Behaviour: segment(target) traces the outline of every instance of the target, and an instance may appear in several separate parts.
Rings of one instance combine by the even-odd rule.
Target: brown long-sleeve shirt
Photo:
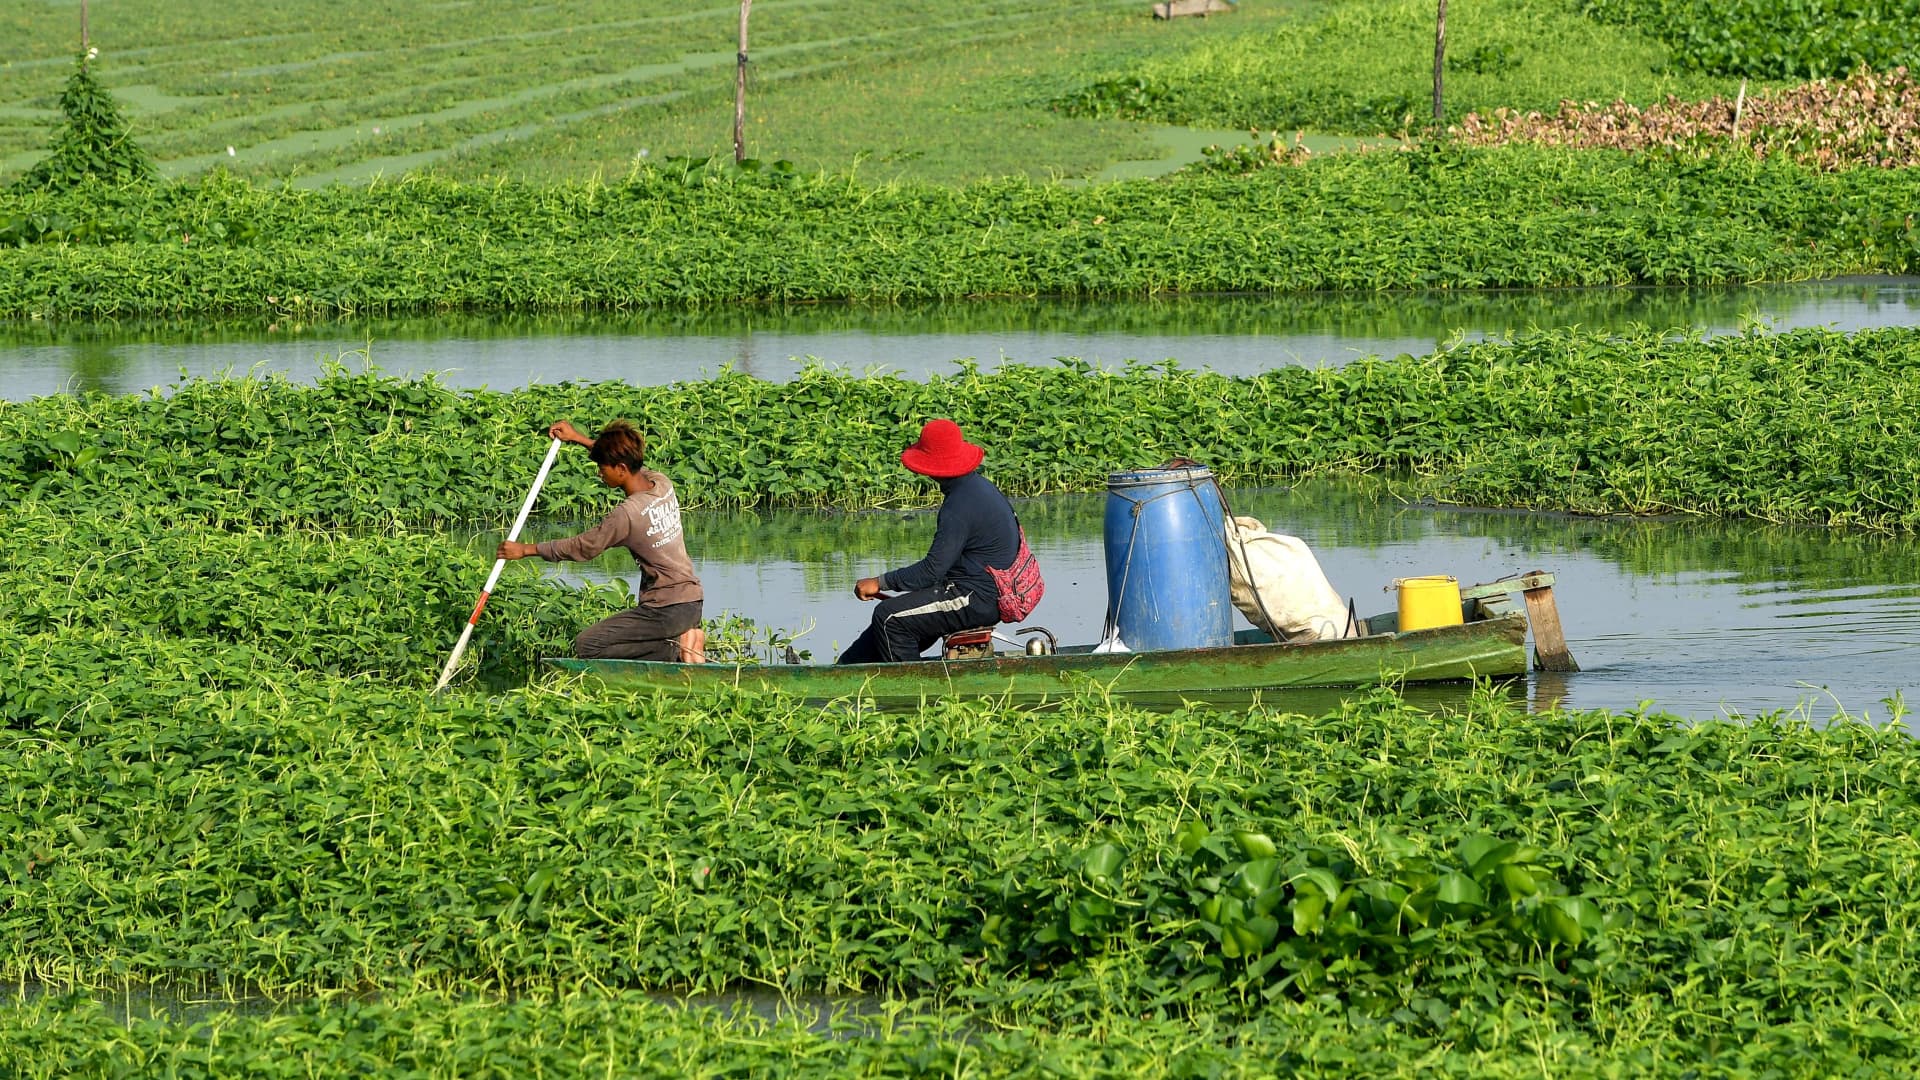
[[[571,538],[539,542],[535,548],[545,561],[590,561],[614,545],[629,549],[642,573],[642,584],[637,601],[640,606],[658,607],[703,600],[703,590],[685,547],[679,503],[670,480],[658,471],[642,470],[640,475],[652,482],[651,490],[629,496],[592,529]]]

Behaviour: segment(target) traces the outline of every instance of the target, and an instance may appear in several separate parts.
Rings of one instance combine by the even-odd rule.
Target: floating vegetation
[[[1613,336],[1571,331],[1459,345],[1425,357],[1367,358],[1336,369],[1285,368],[1237,378],[1164,365],[1103,372],[1081,362],[982,371],[970,366],[922,382],[895,376],[865,378],[817,368],[781,384],[730,372],[712,380],[649,388],[619,383],[535,385],[505,394],[334,368],[310,385],[282,378],[184,381],[162,395],[45,397],[0,406],[0,505],[107,515],[135,510],[166,522],[240,526],[389,527],[492,522],[519,503],[546,423],[563,416],[591,425],[629,416],[649,431],[652,462],[669,474],[688,505],[860,506],[925,504],[933,490],[897,467],[897,454],[928,416],[952,416],[988,448],[987,469],[1004,490],[1020,495],[1103,490],[1108,473],[1186,456],[1207,462],[1228,484],[1245,485],[1340,473],[1374,473],[1402,481],[1410,493],[1481,505],[1610,513],[1685,514],[1899,530],[1920,528],[1920,456],[1899,436],[1920,404],[1920,331],[1903,328],[1845,334],[1820,329],[1700,339],[1676,332]],[[598,519],[608,497],[584,469],[558,469],[541,494],[541,514],[567,520]]]
[[[906,183],[868,184],[840,175],[646,165],[619,183],[559,186],[477,185],[425,179],[361,189],[256,187],[230,178],[145,189],[1,196],[0,301],[0,318],[127,317],[276,313],[290,319],[451,311],[536,311],[696,305],[740,301],[896,300],[1044,294],[1085,297],[1174,293],[1728,283],[1905,272],[1917,254],[1893,208],[1920,204],[1920,177],[1907,170],[1811,171],[1790,162],[1735,157],[1700,161],[1522,146],[1486,148],[1426,144],[1414,153],[1335,154],[1247,176],[1214,172],[1071,188],[1022,180],[986,181],[958,189]]]
[[[890,715],[752,696],[644,697],[554,683],[487,698],[256,671],[217,687],[188,678],[201,647],[136,639],[111,652],[73,632],[0,637],[0,657],[17,676],[0,699],[0,806],[13,838],[0,869],[0,978],[99,988],[146,982],[190,991],[322,995],[290,1013],[205,1019],[215,1030],[280,1032],[299,1046],[329,1017],[355,1016],[355,1053],[408,1054],[390,1035],[417,1009],[569,1042],[582,1013],[632,1012],[612,1030],[638,1046],[685,1022],[622,1002],[622,992],[753,988],[913,1002],[996,1034],[978,1053],[1120,1032],[1123,1061],[1190,1040],[1203,1055],[1343,1043],[1363,1058],[1532,1059],[1541,1038],[1575,1072],[1618,1060],[1745,1061],[1799,1039],[1806,1061],[1904,1060],[1920,978],[1920,748],[1904,731],[1841,721],[1821,730],[1780,718],[1686,725],[1652,713],[1528,713],[1494,695],[1433,714],[1383,692],[1321,717],[1192,709],[1145,714],[1085,696],[1029,713],[973,701]],[[0,1011],[0,1025],[41,1024],[40,1053],[100,1035],[84,1000]],[[190,1027],[153,1022],[95,1049],[113,1055]],[[343,990],[375,991],[392,1002],[338,1001]],[[533,998],[483,1007],[474,992]]]
[[[1580,7],[1599,21],[1634,27],[1670,46],[1675,67],[1721,75],[1792,79],[1839,77],[1862,65],[1883,69],[1920,62],[1911,30],[1920,8],[1911,0],[1580,0]]]

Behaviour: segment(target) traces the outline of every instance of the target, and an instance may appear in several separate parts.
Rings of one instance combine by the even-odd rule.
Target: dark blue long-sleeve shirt
[[[977,471],[959,477],[939,480],[944,499],[939,511],[935,535],[928,555],[919,562],[881,575],[881,587],[893,592],[913,591],[951,582],[991,604],[998,604],[998,590],[986,568],[1007,569],[1018,554],[1019,534],[1017,521],[1008,499]]]

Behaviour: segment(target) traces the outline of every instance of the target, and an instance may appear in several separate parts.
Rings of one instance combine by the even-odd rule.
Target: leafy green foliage
[[[151,181],[156,173],[152,161],[134,141],[112,95],[94,78],[91,54],[78,55],[74,70],[60,96],[60,107],[66,121],[52,142],[49,154],[15,182],[16,189],[62,191],[93,182],[114,186]],[[11,238],[0,232],[0,242],[28,239],[23,232]],[[42,227],[34,240],[60,231]]]
[[[1126,853],[1113,841],[1100,842],[1071,857],[1064,878],[1037,887],[1010,878],[1000,886],[999,911],[988,916],[981,937],[1002,962],[1070,977],[1121,941],[1144,940],[1152,987],[1173,998],[1223,985],[1240,1000],[1262,1002],[1334,993],[1369,1014],[1422,1024],[1436,1015],[1443,1024],[1452,1000],[1472,992],[1475,980],[1455,976],[1489,966],[1543,981],[1571,999],[1600,971],[1593,949],[1604,930],[1604,913],[1589,898],[1568,894],[1537,848],[1482,835],[1467,836],[1453,852],[1435,858],[1393,834],[1381,834],[1382,851],[1360,853],[1306,843],[1283,854],[1267,833],[1244,828],[1218,833],[1191,819],[1176,829],[1178,852],[1128,874]]]
[[[281,533],[160,524],[146,515],[51,515],[11,513],[0,527],[0,589],[10,597],[5,623],[18,633],[74,632],[239,645],[290,669],[422,684],[436,671],[473,604],[491,561],[436,536]],[[553,655],[585,624],[611,614],[626,601],[620,586],[546,587],[522,581],[490,601],[473,650],[483,679],[523,681],[542,655]]]
[[[258,188],[229,177],[150,189],[0,196],[0,222],[47,220],[16,236],[28,246],[0,251],[0,317],[280,313],[288,317],[467,310],[528,311],[753,301],[889,300],[1043,293],[1082,296],[1176,292],[1719,283],[1906,271],[1916,256],[1911,244],[1889,244],[1872,223],[1920,200],[1920,176],[1907,169],[1812,173],[1789,162],[1685,159],[1516,147],[1475,150],[1441,145],[1410,153],[1341,154],[1249,177],[1203,175],[1078,187],[999,180],[956,189],[904,184],[867,185],[842,176],[647,167],[617,185],[462,185],[425,179],[361,190]]]
[[[0,814],[13,838],[0,863],[0,977],[97,986],[147,980],[200,991],[390,988],[403,1015],[414,987],[583,995],[512,1023],[577,1014],[609,991],[770,987],[798,993],[872,992],[967,1010],[976,1031],[1021,1026],[1027,1038],[1135,1031],[1152,1046],[1168,1038],[1316,1056],[1332,1043],[1382,1062],[1440,1053],[1512,1055],[1548,1042],[1563,1061],[1716,1060],[1799,1041],[1821,1060],[1912,1055],[1904,1004],[1920,987],[1920,746],[1904,732],[1840,722],[1821,730],[1780,718],[1690,725],[1649,714],[1531,714],[1490,694],[1457,711],[1429,713],[1383,693],[1321,717],[1192,709],[1152,715],[1084,697],[1033,713],[968,702],[891,715],[744,695],[672,700],[549,683],[495,696],[450,695],[241,663],[242,649],[67,631],[0,635],[0,658],[15,675],[0,692]],[[316,1002],[267,1025],[292,1037],[338,1003]],[[1019,959],[1030,941],[1047,965]]]
[[[1719,75],[1782,79],[1846,76],[1862,65],[1878,69],[1915,65],[1920,57],[1912,29],[1920,18],[1920,4],[1912,0],[1582,0],[1583,11],[1607,23],[1634,27],[1667,43],[1677,67]]]
[[[657,1077],[774,1075],[824,1080],[847,1077],[1010,1076],[1266,1079],[1277,1074],[1322,1080],[1369,1076],[1537,1080],[1544,1066],[1555,1076],[1777,1077],[1790,1080],[1899,1074],[1914,1064],[1908,1035],[1887,1023],[1834,1015],[1761,1027],[1736,1037],[1672,1039],[1670,1010],[1649,1009],[1653,1022],[1594,1033],[1557,1023],[1518,994],[1505,1015],[1452,1024],[1445,1040],[1322,1005],[1276,1006],[1243,1023],[1200,1017],[1103,1013],[1087,1020],[1001,1025],[902,1003],[788,1003],[767,996],[741,1001],[662,1002],[646,994],[585,989],[497,997],[429,990],[385,994],[374,1000],[345,995],[270,1007],[215,1008],[199,1002],[174,1014],[124,1017],[117,1005],[61,995],[0,1011],[0,1031],[18,1075],[35,1080],[124,1076],[167,1069],[275,1079],[375,1073],[466,1080],[595,1073]],[[784,1011],[777,1022],[748,1009]]]
[[[868,506],[927,502],[933,488],[898,466],[897,455],[930,416],[953,416],[988,452],[987,473],[1014,495],[1103,490],[1108,472],[1194,456],[1238,486],[1350,471],[1413,477],[1417,492],[1478,504],[1629,513],[1682,513],[1909,530],[1920,526],[1920,459],[1904,441],[1886,438],[1919,406],[1920,331],[1896,329],[1848,334],[1817,330],[1706,339],[1650,332],[1618,338],[1573,331],[1459,345],[1430,356],[1361,360],[1337,369],[1285,368],[1241,378],[1163,366],[1102,373],[1083,363],[962,371],[921,381],[811,370],[784,384],[729,373],[710,381],[649,388],[618,383],[539,385],[506,394],[334,369],[310,386],[281,378],[186,381],[165,395],[53,397],[0,405],[0,497],[8,506],[111,515],[133,506],[164,521],[228,527],[291,525],[385,527],[503,520],[519,503],[542,450],[544,425],[565,416],[591,428],[620,416],[636,419],[649,434],[650,456],[690,505]],[[542,489],[542,516],[595,521],[608,507],[607,491],[571,456]],[[83,436],[73,456],[46,441],[57,431]]]

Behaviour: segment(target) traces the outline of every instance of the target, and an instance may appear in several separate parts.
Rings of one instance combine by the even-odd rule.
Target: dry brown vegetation
[[[1638,150],[1656,148],[1725,150],[1730,146],[1746,147],[1758,158],[1780,157],[1826,171],[1865,166],[1896,168],[1920,163],[1920,86],[1903,66],[1880,74],[1864,68],[1844,80],[1820,80],[1745,97],[1685,101],[1669,96],[1663,103],[1643,108],[1619,100],[1610,104],[1563,102],[1555,115],[1499,109],[1487,116],[1469,114],[1449,132],[1471,145],[1493,145],[1522,142],[1553,146]]]

